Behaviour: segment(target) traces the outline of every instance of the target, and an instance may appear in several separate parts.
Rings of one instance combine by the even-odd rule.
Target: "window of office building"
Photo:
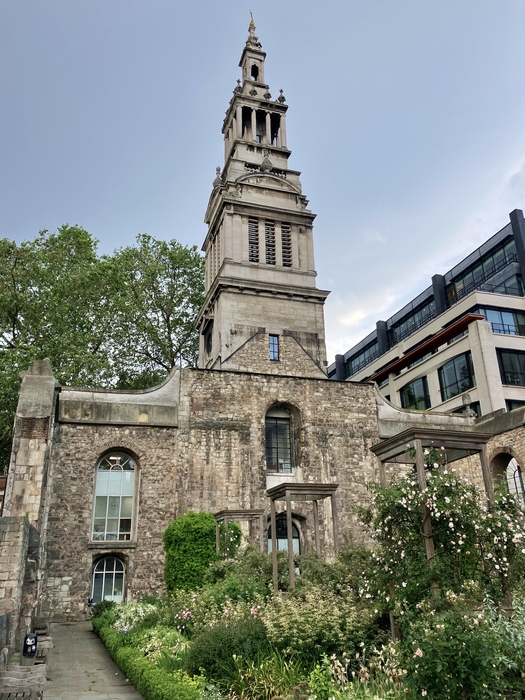
[[[422,377],[400,388],[401,406],[406,409],[419,410],[426,410],[431,406],[427,380],[427,377]]]
[[[510,399],[506,399],[505,402],[506,406],[506,410],[509,412],[525,406],[525,401],[516,400]]]
[[[135,463],[129,455],[118,452],[108,454],[101,458],[97,466],[92,541],[130,541],[132,532],[133,509],[135,482]]]
[[[438,371],[442,400],[445,401],[475,386],[475,376],[474,374],[471,353],[467,352],[456,357],[441,367]]]
[[[391,344],[394,345],[410,335],[434,318],[436,314],[434,299],[433,298],[427,302],[413,310],[401,319],[393,324],[390,331]]]
[[[521,386],[525,386],[525,352],[512,350],[498,349],[497,351],[500,370],[501,380],[504,385]]]
[[[292,473],[291,432],[290,428],[291,420],[290,415],[283,411],[271,411],[266,415],[265,426],[266,466],[268,471],[284,473]]]
[[[525,313],[512,310],[506,310],[483,307],[479,307],[475,312],[485,316],[487,320],[491,323],[493,332],[508,335],[525,335]]]
[[[517,260],[516,249],[514,239],[510,237],[494,249],[454,278],[447,288],[447,293],[449,304],[452,304],[476,289],[484,282],[503,269],[511,262]],[[502,291],[499,293],[508,293]]]
[[[378,344],[375,340],[350,358],[345,363],[345,377],[348,378],[369,364],[379,356]]]

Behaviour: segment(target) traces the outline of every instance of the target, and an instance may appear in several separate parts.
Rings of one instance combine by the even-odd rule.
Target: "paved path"
[[[144,700],[136,690],[126,679],[111,659],[89,622],[65,624],[52,624],[50,633],[53,638],[54,647],[50,653],[50,663],[48,667],[48,677],[53,680],[48,681],[44,695],[45,700]]]

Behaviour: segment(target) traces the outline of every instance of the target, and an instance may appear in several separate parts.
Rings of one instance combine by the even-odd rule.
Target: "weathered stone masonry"
[[[125,562],[128,598],[163,590],[163,531],[175,517],[189,510],[217,511],[227,508],[262,508],[269,514],[265,460],[264,423],[267,410],[276,404],[294,408],[294,473],[280,479],[340,483],[337,500],[341,531],[351,531],[359,539],[353,508],[364,498],[365,484],[375,478],[376,463],[368,448],[378,438],[374,392],[371,386],[292,377],[199,370],[183,370],[172,374],[173,402],[178,408],[178,426],[166,427],[143,425],[101,425],[80,421],[58,422],[52,458],[55,476],[49,498],[47,569],[45,575],[45,593],[40,612],[58,619],[78,619],[84,616],[91,587],[93,563],[102,555],[116,554]],[[95,468],[99,457],[109,450],[125,450],[137,459],[139,475],[136,510],[136,530],[131,542],[100,543],[90,542],[93,513]],[[324,552],[332,549],[329,504],[320,504],[321,542]],[[297,504],[297,515],[304,511],[302,536],[304,551],[312,551],[311,513]],[[58,412],[72,415],[66,406],[70,399],[81,400],[83,393],[64,390],[59,399],[64,405]],[[91,392],[91,397],[108,398],[107,392]],[[145,399],[145,395],[130,394],[128,398]],[[95,409],[83,411],[91,416]]]

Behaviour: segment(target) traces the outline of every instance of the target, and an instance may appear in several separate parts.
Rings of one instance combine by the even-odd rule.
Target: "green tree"
[[[119,378],[119,388],[143,388],[159,382],[174,365],[196,366],[198,351],[198,337],[192,324],[204,297],[204,261],[195,246],[189,248],[175,241],[160,241],[142,233],[137,238],[137,245],[117,250],[112,258],[114,291],[112,295],[115,321],[114,338],[115,346],[119,350],[113,354],[113,363]],[[120,351],[126,347],[125,355]]]
[[[64,225],[53,234],[43,229],[34,240],[18,244],[7,239],[0,240],[0,472],[6,467],[10,455],[12,425],[20,386],[19,374],[30,366],[34,359],[49,357],[57,379],[61,384],[111,388],[147,388],[160,382],[175,364],[192,365],[196,362],[197,335],[191,324],[204,296],[203,272],[204,263],[196,248],[186,248],[175,241],[165,242],[143,235],[137,237],[137,244],[117,251],[111,256],[98,256],[97,241],[81,227]]]

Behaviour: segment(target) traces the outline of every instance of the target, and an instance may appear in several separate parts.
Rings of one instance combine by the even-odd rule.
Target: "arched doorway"
[[[123,602],[124,590],[124,565],[116,556],[108,556],[99,560],[95,565],[93,571],[92,599],[94,603],[104,600],[109,600],[118,603]]]
[[[525,491],[522,470],[516,458],[508,453],[500,453],[493,458],[491,465],[494,481],[499,484],[506,483],[509,493],[516,496],[524,506],[525,504]]]

